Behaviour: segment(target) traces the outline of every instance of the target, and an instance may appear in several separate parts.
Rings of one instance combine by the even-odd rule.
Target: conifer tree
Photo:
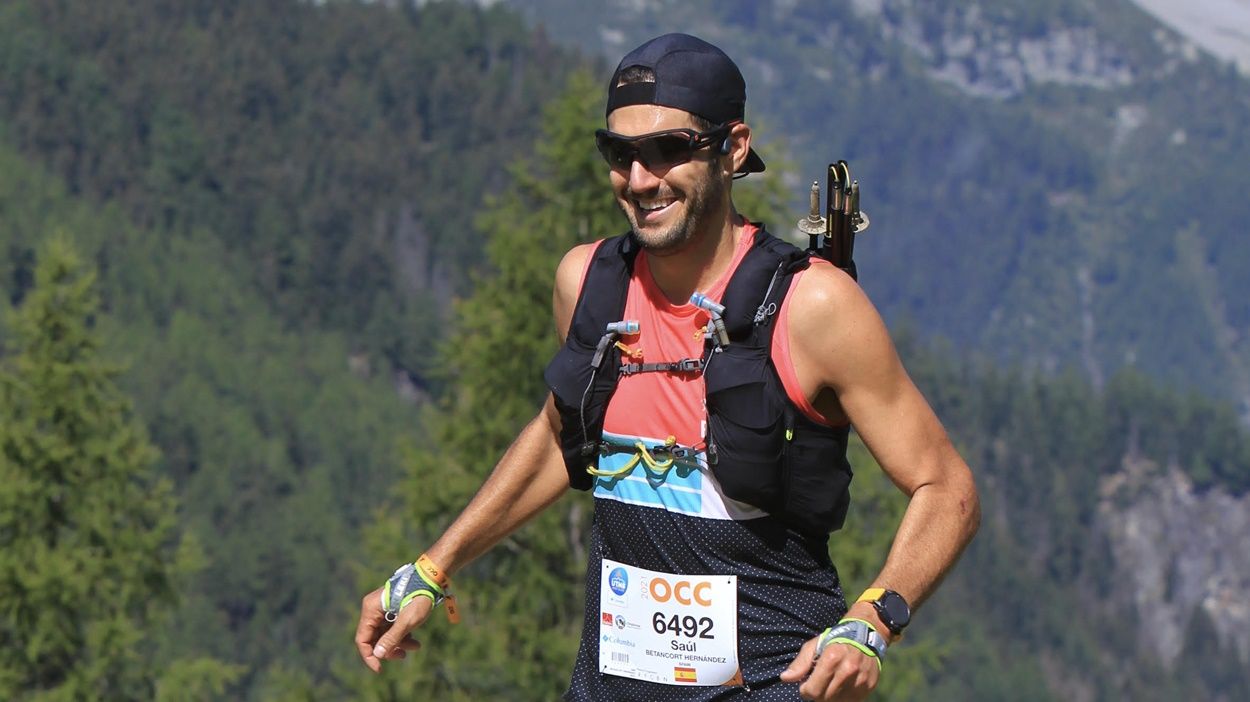
[[[124,700],[153,698],[155,671],[142,646],[153,617],[172,602],[171,572],[165,561],[174,533],[174,509],[168,485],[151,474],[157,454],[115,382],[119,370],[102,359],[93,322],[99,306],[93,287],[94,276],[65,240],[55,238],[46,246],[36,271],[36,283],[12,318],[12,334],[0,359],[0,700]]]

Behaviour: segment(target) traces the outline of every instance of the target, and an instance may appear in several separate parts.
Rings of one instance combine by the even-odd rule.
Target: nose
[[[638,160],[633,160],[630,167],[628,184],[631,191],[636,192],[650,192],[656,190],[661,183],[661,179],[652,172]]]

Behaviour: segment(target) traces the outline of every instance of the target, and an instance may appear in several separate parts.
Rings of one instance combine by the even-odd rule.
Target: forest
[[[563,691],[578,641],[589,499],[574,493],[456,577],[466,620],[454,628],[437,616],[421,635],[423,651],[375,678],[361,666],[350,641],[360,597],[440,534],[546,396],[540,372],[557,344],[549,313],[554,266],[569,246],[623,231],[591,134],[602,121],[604,62],[528,26],[506,7],[457,4],[208,0],[78,3],[67,0],[14,0],[0,5],[0,434],[0,700],[253,700],[554,699]],[[1097,699],[1240,699],[1250,696],[1250,675],[1196,613],[1177,662],[1163,667],[1142,652],[1125,603],[1109,596],[1108,545],[1096,528],[1107,482],[1129,465],[1180,470],[1196,488],[1242,495],[1250,488],[1250,439],[1230,402],[1128,368],[1096,386],[1074,368],[1046,369],[958,346],[923,324],[897,323],[894,338],[909,369],[976,473],[987,516],[979,536],[886,669],[883,699],[1066,699],[1075,687]],[[883,558],[904,503],[861,444],[853,442],[854,500],[848,525],[828,545],[848,590],[866,585]],[[791,151],[767,144],[768,175],[734,185],[740,209],[781,229],[794,219]],[[873,252],[866,250],[860,269],[873,276]]]

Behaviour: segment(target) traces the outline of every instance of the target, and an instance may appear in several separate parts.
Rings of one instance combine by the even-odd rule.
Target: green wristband
[[[857,649],[864,654],[876,661],[879,672],[882,667],[882,660],[875,651],[866,645],[862,644],[857,641],[843,637],[837,637],[830,640],[829,643],[839,643],[849,645]]]
[[[878,633],[871,623],[860,619],[850,618],[843,618],[837,625],[828,628],[820,635],[815,653],[817,659],[830,642],[850,645],[876,661],[880,671],[883,655],[887,647],[887,643]]]

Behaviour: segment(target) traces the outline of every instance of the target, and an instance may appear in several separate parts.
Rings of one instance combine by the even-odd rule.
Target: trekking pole
[[[850,275],[853,279],[857,279],[857,270],[853,259],[854,236],[866,230],[869,225],[868,215],[860,210],[860,190],[858,182],[851,177],[849,165],[845,160],[841,160],[828,165],[825,216],[821,216],[819,185],[814,181],[810,193],[810,211],[807,217],[799,220],[797,229],[809,237],[808,250],[828,260]]]

